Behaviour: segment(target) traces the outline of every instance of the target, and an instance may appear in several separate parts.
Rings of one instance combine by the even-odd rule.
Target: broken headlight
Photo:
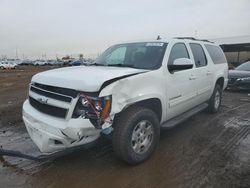
[[[76,118],[80,117],[92,120],[98,120],[101,122],[103,122],[107,117],[108,119],[109,115],[111,108],[111,102],[112,98],[111,96],[99,97],[94,97],[88,96],[84,94],[80,94],[80,96],[76,105],[73,113],[72,118]]]

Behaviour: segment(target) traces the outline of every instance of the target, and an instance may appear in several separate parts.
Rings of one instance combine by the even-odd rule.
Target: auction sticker
[[[151,43],[147,43],[146,46],[163,46],[165,44],[161,42],[149,42]]]

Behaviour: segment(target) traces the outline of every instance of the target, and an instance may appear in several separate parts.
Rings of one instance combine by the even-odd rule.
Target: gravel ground
[[[170,130],[162,131],[160,142],[158,147],[151,159],[142,164],[135,166],[130,166],[125,164],[116,158],[112,150],[111,143],[103,139],[103,143],[90,149],[76,152],[58,159],[44,163],[40,163],[17,158],[5,157],[0,160],[0,187],[83,187],[116,187],[132,188],[137,187],[155,187],[159,188],[164,187],[216,187],[220,188],[237,187],[250,187],[250,98],[246,93],[228,92],[224,92],[222,106],[219,113],[213,115],[202,112],[196,115],[185,122]],[[32,76],[36,73],[45,70],[52,68],[50,67],[22,67],[15,70],[8,70],[0,71],[0,145],[13,149],[18,149],[24,151],[32,151],[34,147],[27,134],[21,118],[21,107],[23,102],[27,96],[28,84]]]

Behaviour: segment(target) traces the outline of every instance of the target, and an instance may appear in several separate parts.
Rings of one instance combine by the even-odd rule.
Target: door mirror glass
[[[179,59],[175,59],[173,63],[174,64],[168,65],[168,68],[170,72],[176,71],[179,71],[188,69],[192,69],[193,67],[193,61],[191,59],[185,58],[177,58]]]

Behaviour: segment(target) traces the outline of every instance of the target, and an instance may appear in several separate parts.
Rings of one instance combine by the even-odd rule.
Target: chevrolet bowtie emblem
[[[38,101],[43,104],[47,104],[48,102],[48,98],[42,97],[37,98]]]

